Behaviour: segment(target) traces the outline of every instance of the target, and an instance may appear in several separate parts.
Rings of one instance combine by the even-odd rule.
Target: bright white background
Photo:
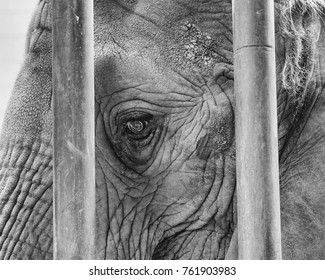
[[[0,126],[2,122],[9,97],[20,68],[23,62],[24,54],[26,33],[32,14],[36,7],[38,0],[0,0]]]

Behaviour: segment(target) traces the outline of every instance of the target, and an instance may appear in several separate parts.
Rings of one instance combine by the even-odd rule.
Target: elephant
[[[236,193],[235,104],[234,92],[232,10],[232,0],[94,0],[95,89],[96,259],[236,259],[237,198]],[[325,25],[324,18],[325,4],[323,0],[275,0],[276,73],[282,246],[283,259],[325,259],[325,142]],[[53,168],[52,151],[53,141],[52,98],[52,69],[51,0],[39,0],[28,31],[24,62],[13,89],[4,120],[0,140],[0,259],[53,259],[53,216],[52,202]]]

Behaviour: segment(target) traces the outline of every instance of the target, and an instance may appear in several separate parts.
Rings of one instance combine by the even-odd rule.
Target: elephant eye
[[[122,121],[122,135],[125,136],[130,140],[142,140],[148,137],[151,133],[153,129],[153,116],[150,114],[142,112],[131,112],[133,113],[128,114],[122,118],[121,123]]]
[[[131,120],[126,123],[126,126],[129,132],[134,134],[138,134],[145,130],[148,124],[148,122],[147,121],[137,120]]]
[[[117,154],[123,162],[131,168],[139,171],[142,167],[147,165],[154,157],[154,155],[157,151],[161,139],[161,135],[163,130],[165,118],[164,115],[154,115],[148,112],[139,110],[137,111],[132,110],[121,114],[116,117],[117,124],[118,128],[115,136],[114,147]]]

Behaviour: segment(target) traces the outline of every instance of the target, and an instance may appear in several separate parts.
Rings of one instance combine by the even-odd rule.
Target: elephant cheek
[[[17,137],[8,141],[2,141],[1,145],[0,172],[0,259],[52,259],[52,147],[50,141],[40,140],[27,141]]]

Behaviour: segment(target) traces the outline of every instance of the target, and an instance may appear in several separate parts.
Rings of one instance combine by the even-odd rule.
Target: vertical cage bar
[[[277,127],[276,81],[275,60],[274,4],[273,0],[233,0],[234,50],[235,86],[236,110],[236,149],[237,171],[238,217],[238,250],[240,259],[281,259],[280,203],[279,190],[278,146]]]
[[[53,26],[53,59],[52,63],[53,87],[54,135],[54,259],[95,259],[95,175],[94,134],[94,56],[93,23],[93,0],[53,0],[52,4]]]

